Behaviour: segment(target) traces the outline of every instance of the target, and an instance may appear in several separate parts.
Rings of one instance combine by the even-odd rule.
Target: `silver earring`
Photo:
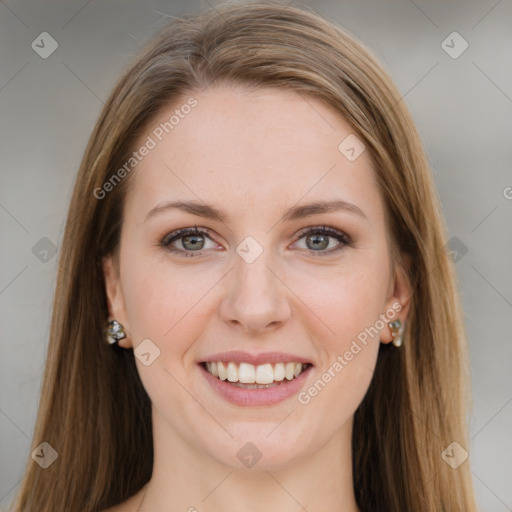
[[[106,339],[109,344],[116,344],[120,340],[126,338],[126,334],[123,327],[121,323],[120,324],[117,320],[113,320],[107,323],[106,334]]]
[[[389,326],[393,338],[392,342],[394,346],[399,347],[402,345],[403,339],[403,333],[404,327],[400,319],[397,319],[389,322]]]

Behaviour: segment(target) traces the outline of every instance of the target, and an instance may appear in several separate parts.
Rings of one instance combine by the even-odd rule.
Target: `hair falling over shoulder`
[[[375,172],[384,200],[394,258],[406,253],[411,261],[409,272],[413,290],[411,311],[404,335],[405,343],[398,351],[382,344],[372,383],[353,420],[353,481],[358,506],[364,512],[475,512],[469,460],[454,469],[443,460],[442,453],[453,441],[468,448],[469,369],[467,345],[453,264],[445,249],[446,229],[427,159],[418,132],[400,94],[373,54],[352,35],[307,8],[286,6],[271,1],[222,6],[166,23],[121,77],[105,104],[86,148],[72,195],[60,255],[49,344],[40,401],[31,451],[45,441],[59,453],[56,461],[44,470],[28,456],[25,475],[13,507],[14,512],[96,512],[121,502],[140,490],[151,477],[153,461],[151,404],[138,375],[132,352],[106,345],[103,332],[107,310],[101,260],[118,246],[124,196],[129,176],[100,199],[97,192],[128,159],[136,137],[165,105],[215,83],[238,84],[252,88],[283,87],[326,102],[348,121],[371,154]]]

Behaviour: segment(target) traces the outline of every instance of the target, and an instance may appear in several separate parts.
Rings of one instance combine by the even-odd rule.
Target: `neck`
[[[171,429],[161,418],[153,424],[154,460],[152,478],[140,493],[137,510],[141,512],[152,510],[165,510],[169,512],[212,512],[221,510],[225,512],[258,512],[262,510],[277,510],[284,512],[302,510],[322,510],[350,512],[358,512],[353,489],[351,447],[352,420],[344,426],[326,444],[312,453],[292,459],[283,467],[265,467],[263,460],[251,469],[240,469],[222,463],[189,444]]]

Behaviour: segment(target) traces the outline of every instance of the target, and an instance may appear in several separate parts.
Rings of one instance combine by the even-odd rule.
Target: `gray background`
[[[499,512],[512,511],[512,391],[511,352],[512,274],[510,270],[512,233],[509,222],[512,208],[511,144],[512,70],[510,63],[512,6],[510,1],[369,1],[323,1],[304,3],[351,31],[376,53],[397,84],[418,125],[429,154],[457,258],[471,351],[474,408],[471,418],[470,458],[480,511]],[[0,3],[0,78],[1,142],[0,223],[1,227],[0,306],[1,339],[0,450],[0,504],[4,509],[14,496],[21,482],[33,432],[47,346],[57,260],[51,249],[60,247],[64,219],[74,179],[87,141],[102,105],[123,69],[161,23],[163,15],[177,16],[210,7],[205,1],[84,1],[52,2],[11,0]],[[59,47],[47,60],[40,57],[30,45],[43,32],[49,32]],[[470,44],[467,50],[456,59],[446,53],[441,44],[455,30]],[[453,41],[454,50],[461,49],[460,40]]]

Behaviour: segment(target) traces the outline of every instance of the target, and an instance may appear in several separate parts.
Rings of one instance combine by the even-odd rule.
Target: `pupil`
[[[203,238],[197,235],[190,235],[184,237],[182,242],[184,247],[188,249],[195,249],[199,248],[200,249],[202,248],[204,244],[204,240],[200,239]],[[187,247],[186,245],[187,243],[191,243],[191,247]],[[203,242],[202,246],[201,242]]]
[[[317,244],[312,246],[314,247],[312,248],[319,248],[322,250],[327,248],[328,246],[328,237],[324,235],[320,235],[316,234],[317,235],[310,235],[307,240],[314,240],[313,244]],[[319,240],[320,241],[320,245],[318,245]]]

